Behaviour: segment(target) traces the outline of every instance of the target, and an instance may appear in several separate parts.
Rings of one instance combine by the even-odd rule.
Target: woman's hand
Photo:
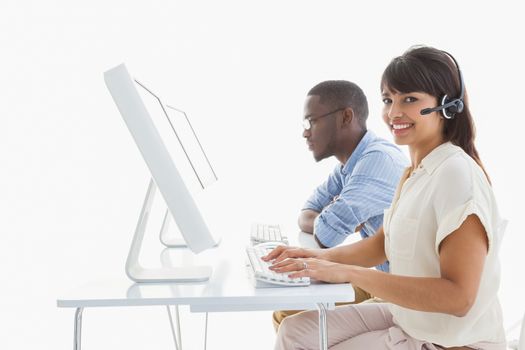
[[[345,283],[350,282],[350,275],[354,266],[350,265],[336,263],[324,260],[313,258],[288,258],[288,259],[277,262],[272,265],[270,269],[278,273],[286,273],[291,272],[288,277],[292,278],[309,277],[314,279],[330,283]]]
[[[322,249],[308,249],[296,247],[284,246],[280,245],[282,246],[278,246],[265,256],[261,258],[264,261],[271,261],[275,264],[290,258],[315,258],[322,259]]]

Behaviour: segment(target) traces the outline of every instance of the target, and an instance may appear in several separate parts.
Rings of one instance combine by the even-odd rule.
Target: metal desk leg
[[[83,307],[78,307],[76,310],[75,314],[74,327],[74,341],[73,350],[81,350],[81,338],[82,318]]]
[[[178,305],[175,305],[176,313],[176,321],[177,331],[175,332],[173,321],[171,313],[170,306],[166,305],[167,310],[169,318],[172,334],[174,341],[176,350],[182,350],[182,342],[180,326],[180,321],[179,310]],[[207,348],[207,340],[208,320],[208,312],[205,313],[205,319],[204,342],[204,350],[208,349]]]
[[[205,326],[204,343],[204,350],[207,350],[207,338],[208,322],[208,312],[206,312],[205,321]]]
[[[176,315],[176,321],[177,331],[175,331],[172,317],[170,307],[169,305],[166,305],[167,310],[169,318],[171,331],[172,331],[172,335],[174,340],[176,350],[182,350],[182,341],[180,327],[180,323],[179,310],[178,305],[175,305]]]
[[[328,340],[326,316],[326,308],[324,304],[320,303],[317,304],[319,315],[319,346],[321,350],[327,350],[328,348]]]

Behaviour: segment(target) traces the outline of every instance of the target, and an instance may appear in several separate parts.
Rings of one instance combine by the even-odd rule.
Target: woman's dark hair
[[[450,99],[459,98],[461,91],[459,69],[451,58],[446,52],[428,46],[416,46],[409,49],[402,55],[393,59],[386,68],[381,78],[381,88],[401,93],[422,92],[435,96],[440,102],[445,93]],[[468,100],[465,92],[463,111],[456,114],[455,118],[445,120],[443,133],[444,139],[462,148],[483,170],[487,176],[474,143],[475,135],[475,128],[472,116],[469,109]]]

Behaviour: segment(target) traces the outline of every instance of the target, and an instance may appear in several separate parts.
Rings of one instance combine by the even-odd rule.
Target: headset
[[[441,98],[439,106],[432,108],[426,108],[421,110],[419,114],[424,115],[429,114],[436,111],[441,111],[444,118],[449,119],[453,119],[457,113],[461,113],[464,108],[464,84],[462,74],[459,66],[456,60],[452,55],[445,51],[441,51],[451,58],[455,65],[457,69],[460,83],[460,96],[454,99],[450,99],[446,94]]]

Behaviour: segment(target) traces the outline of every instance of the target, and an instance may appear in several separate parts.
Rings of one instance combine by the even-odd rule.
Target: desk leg
[[[328,350],[327,331],[326,312],[326,308],[324,304],[320,303],[317,304],[319,315],[319,346],[321,350]]]
[[[205,326],[204,343],[204,350],[207,350],[207,337],[208,321],[208,312],[206,312],[205,322]]]
[[[181,336],[180,325],[179,310],[178,305],[175,305],[176,313],[176,318],[177,332],[175,332],[170,307],[169,305],[166,305],[167,310],[169,318],[171,330],[175,345],[176,350],[182,350],[182,341]]]
[[[82,318],[83,307],[78,307],[76,310],[75,314],[74,327],[74,345],[73,350],[81,350],[81,338]]]

